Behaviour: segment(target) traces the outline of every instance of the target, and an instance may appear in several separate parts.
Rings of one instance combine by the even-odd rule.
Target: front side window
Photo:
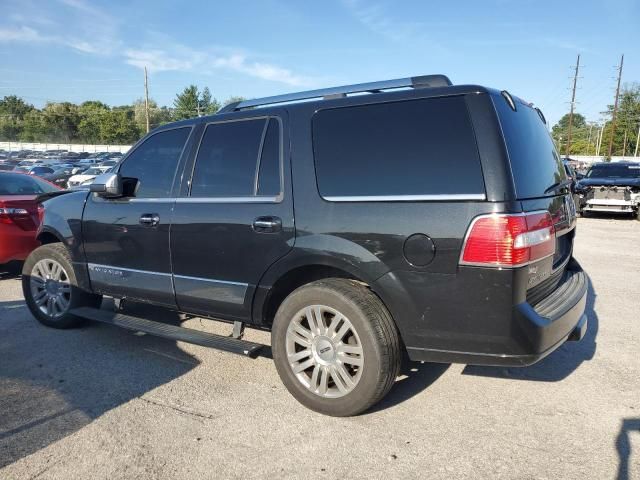
[[[159,132],[153,135],[146,140],[129,155],[120,168],[119,173],[125,178],[134,178],[138,180],[138,186],[135,197],[144,198],[161,198],[170,196],[177,167],[183,150],[191,131],[191,127],[184,127]]]
[[[211,124],[206,127],[198,151],[193,172],[190,193],[191,197],[246,197],[276,195],[280,192],[280,157],[279,124],[276,119],[261,118]]]
[[[426,198],[447,195],[464,195],[482,198],[485,192],[482,171],[474,134],[464,98],[459,96],[415,100],[322,110],[315,115],[313,121],[313,145],[318,188],[321,195],[328,200],[368,198]]]

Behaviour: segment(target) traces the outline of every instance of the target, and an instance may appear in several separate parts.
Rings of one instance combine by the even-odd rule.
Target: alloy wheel
[[[31,271],[30,280],[31,293],[32,299],[39,310],[44,314],[51,318],[56,318],[65,314],[69,307],[71,299],[71,286],[68,274],[60,263],[52,259],[44,259],[37,262]]]
[[[361,341],[353,325],[348,318],[333,308],[322,305],[310,305],[299,311],[293,318],[288,327],[286,337],[286,351],[289,365],[297,379],[310,391],[323,398],[338,398],[346,395],[354,389],[360,380],[364,363],[364,354]]]

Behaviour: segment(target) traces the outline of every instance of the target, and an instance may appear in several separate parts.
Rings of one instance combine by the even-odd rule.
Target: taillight
[[[460,264],[465,265],[471,265],[508,268],[521,266],[554,254],[555,250],[555,232],[551,215],[547,212],[536,212],[525,214],[495,214],[483,215],[475,218],[470,227],[462,249]]]
[[[38,223],[39,225],[43,223],[42,222],[44,217],[44,208],[43,204],[39,204],[37,205]]]
[[[0,207],[0,223],[8,224],[13,223],[16,218],[24,217],[29,215],[29,213],[26,209],[20,208]]]

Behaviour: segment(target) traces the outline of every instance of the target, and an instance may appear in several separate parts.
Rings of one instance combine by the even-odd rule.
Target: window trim
[[[131,155],[141,148],[147,141],[158,134],[178,129],[188,128],[189,132],[186,139],[179,156],[178,159],[171,184],[170,192],[168,197],[129,197],[129,201],[138,201],[155,200],[155,201],[173,198],[178,171],[181,170],[181,162],[185,153],[186,148],[190,141],[196,124],[190,124],[188,125],[178,125],[151,132],[146,136],[142,138],[138,144],[128,151],[126,155],[121,159],[116,172],[121,176],[121,169],[129,159]]]
[[[314,126],[315,117],[321,112],[352,108],[356,108],[386,104],[397,104],[415,101],[448,98],[465,97],[465,94],[457,94],[453,95],[441,95],[430,97],[422,97],[398,100],[392,100],[380,102],[366,102],[366,103],[316,109],[311,116],[311,138],[313,158],[314,172],[316,183],[316,187],[318,194],[324,201],[333,203],[346,202],[404,202],[427,201],[443,202],[458,201],[484,201],[487,199],[486,190],[486,185],[482,168],[482,160],[471,115],[465,98],[465,105],[468,118],[472,131],[474,140],[478,154],[478,159],[482,176],[483,192],[444,194],[376,195],[323,195],[318,181],[317,166],[317,159],[315,147]]]
[[[281,203],[284,199],[284,129],[281,117],[274,115],[261,115],[259,116],[211,121],[204,123],[204,127],[194,156],[188,181],[188,189],[187,196],[183,197],[178,197],[175,199],[177,203]],[[192,183],[200,149],[206,133],[207,128],[211,125],[249,121],[254,120],[265,120],[256,162],[256,168],[254,176],[254,195],[248,196],[243,196],[197,197],[191,197]],[[276,195],[257,195],[257,191],[259,168],[261,161],[266,133],[268,129],[270,119],[277,119],[279,126],[279,166],[280,192]]]

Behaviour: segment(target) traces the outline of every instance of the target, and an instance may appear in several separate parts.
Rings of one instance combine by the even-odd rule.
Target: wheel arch
[[[311,282],[327,278],[342,278],[354,280],[366,286],[376,294],[389,310],[387,303],[374,286],[376,277],[369,274],[363,269],[338,257],[326,255],[312,255],[298,258],[294,261],[281,262],[272,266],[264,276],[257,288],[254,296],[252,308],[252,319],[254,323],[264,326],[270,327],[278,307],[287,296],[296,289]]]

